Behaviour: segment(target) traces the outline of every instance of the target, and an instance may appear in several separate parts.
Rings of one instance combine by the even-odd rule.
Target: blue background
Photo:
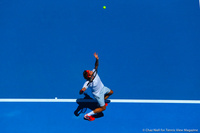
[[[0,0],[0,67],[0,98],[7,98],[75,98],[80,97],[78,93],[85,81],[82,75],[83,70],[88,69],[93,69],[95,61],[92,53],[97,52],[100,59],[99,74],[104,84],[115,92],[112,98],[153,99],[200,99],[200,44],[200,12],[198,0],[128,0],[124,1],[116,0],[74,0],[70,1],[60,0],[30,0],[26,1],[22,0]],[[104,11],[103,7],[104,5],[108,7]]]
[[[92,53],[97,52],[100,59],[99,74],[104,84],[115,92],[111,98],[124,99],[163,99],[200,100],[200,35],[200,12],[198,0],[84,0],[16,0],[0,0],[0,98],[52,98],[56,97],[61,98],[83,98],[78,93],[85,81],[81,73],[86,69],[93,69],[95,61]],[[85,112],[75,117],[74,112],[79,105],[75,103],[6,103],[0,102],[0,129],[2,133],[65,133],[69,132],[76,133],[84,132],[107,133],[119,132],[128,133],[144,133],[143,129],[196,129],[200,130],[199,123],[200,116],[199,112],[200,108],[199,104],[160,104],[138,103],[109,103],[103,117],[97,119],[93,122],[84,121],[82,116],[90,111],[89,109]],[[104,11],[103,6],[107,7]]]

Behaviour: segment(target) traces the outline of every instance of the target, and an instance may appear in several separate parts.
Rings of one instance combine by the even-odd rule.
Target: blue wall
[[[99,74],[104,84],[116,92],[111,98],[157,99],[200,99],[199,95],[200,91],[200,36],[200,18],[199,5],[198,1],[184,0],[129,0],[125,1],[115,0],[90,0],[86,1],[78,0],[68,1],[62,0],[58,1],[52,0],[32,0],[26,1],[22,0],[12,1],[1,0],[0,5],[0,64],[0,98],[51,98],[56,96],[60,98],[78,98],[78,92],[82,87],[84,80],[82,74],[83,70],[88,69],[93,69],[95,60],[92,53],[96,52],[99,53],[100,63],[99,70]],[[108,7],[104,11],[103,7],[104,5]]]

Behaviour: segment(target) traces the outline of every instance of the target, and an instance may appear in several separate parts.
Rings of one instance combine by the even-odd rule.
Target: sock
[[[86,115],[90,116],[96,114],[92,111]]]

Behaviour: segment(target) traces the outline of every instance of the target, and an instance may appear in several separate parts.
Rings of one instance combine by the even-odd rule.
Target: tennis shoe
[[[96,118],[92,116],[88,116],[87,113],[84,117],[84,119],[85,119],[89,121],[94,121],[95,119]]]
[[[106,106],[108,106],[108,103],[105,103]]]

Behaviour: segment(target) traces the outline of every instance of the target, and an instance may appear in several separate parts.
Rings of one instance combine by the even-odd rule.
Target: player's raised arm
[[[97,53],[95,51],[94,56],[96,59],[95,66],[96,71],[97,70],[99,63],[99,58]]]

